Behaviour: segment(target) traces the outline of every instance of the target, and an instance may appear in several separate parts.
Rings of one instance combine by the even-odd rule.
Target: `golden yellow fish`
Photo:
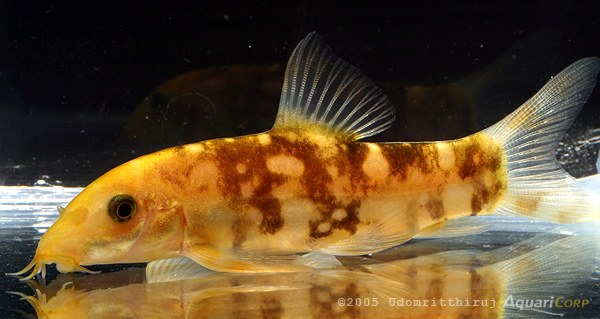
[[[337,57],[318,35],[312,33],[297,46],[288,62],[277,118],[272,130],[261,134],[212,140],[170,148],[132,160],[108,172],[90,184],[62,211],[58,220],[41,239],[32,262],[17,274],[45,272],[45,264],[55,263],[60,272],[87,271],[84,265],[139,262],[184,256],[212,270],[231,272],[305,271],[309,266],[328,267],[336,262],[323,257],[335,255],[359,255],[377,252],[402,243],[419,234],[430,232],[444,232],[443,224],[468,215],[497,214],[519,215],[564,223],[600,220],[600,209],[592,195],[581,188],[560,166],[554,156],[556,146],[593,89],[600,66],[600,58],[586,58],[575,62],[553,78],[534,96],[500,122],[480,132],[457,140],[417,143],[372,143],[359,141],[389,128],[394,120],[394,108],[376,86],[356,69]],[[308,257],[298,254],[313,253]]]
[[[577,311],[595,313],[592,297],[574,292],[575,287],[590,280],[594,267],[594,258],[599,256],[598,236],[574,236],[557,240],[541,248],[504,260],[505,253],[511,254],[523,248],[523,243],[489,252],[453,251],[386,263],[298,273],[277,273],[243,274],[200,272],[190,265],[169,270],[169,261],[154,262],[147,270],[146,282],[105,289],[80,289],[73,284],[65,285],[54,297],[38,291],[36,297],[22,295],[35,309],[39,318],[294,318],[484,318],[531,318],[560,316]],[[503,261],[481,267],[492,256]],[[169,273],[177,277],[191,275],[188,279],[172,281]],[[536,239],[524,245],[537,244]]]

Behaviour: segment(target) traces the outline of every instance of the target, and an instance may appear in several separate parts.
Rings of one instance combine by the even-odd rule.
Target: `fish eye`
[[[108,208],[109,216],[116,222],[125,222],[131,219],[135,215],[137,208],[135,200],[129,195],[121,194],[117,195],[110,200]]]

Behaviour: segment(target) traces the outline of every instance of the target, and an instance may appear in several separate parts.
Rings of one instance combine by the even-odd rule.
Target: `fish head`
[[[44,319],[57,318],[183,318],[184,316],[181,312],[181,286],[179,282],[172,282],[156,285],[138,284],[130,284],[111,288],[85,289],[77,287],[74,283],[70,282],[63,285],[61,289],[54,293],[46,293],[37,289],[34,296],[30,296],[20,293],[14,293],[30,304],[34,309],[38,318]]]
[[[21,275],[33,267],[33,272],[28,278],[32,277],[41,270],[45,275],[45,265],[55,263],[59,272],[71,272],[75,271],[92,272],[81,266],[100,264],[144,262],[177,256],[180,250],[185,222],[183,211],[177,201],[167,195],[163,187],[157,182],[149,181],[144,175],[152,166],[145,168],[134,160],[110,171],[90,184],[62,210],[58,219],[41,238],[33,260],[24,270],[16,275]]]

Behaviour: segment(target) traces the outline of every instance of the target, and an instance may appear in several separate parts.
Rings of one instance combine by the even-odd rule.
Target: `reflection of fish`
[[[41,239],[33,260],[21,273],[33,268],[32,277],[47,263],[56,263],[60,271],[87,271],[82,265],[147,261],[184,255],[213,270],[238,272],[285,271],[305,270],[305,263],[321,264],[320,259],[297,258],[297,253],[316,252],[331,255],[360,255],[379,251],[399,244],[422,232],[438,231],[443,222],[465,216],[494,213],[525,216],[566,223],[600,219],[599,207],[558,164],[554,156],[556,145],[593,89],[600,64],[597,58],[580,59],[556,76],[519,109],[492,127],[462,139],[431,143],[365,143],[358,140],[385,131],[393,122],[395,111],[378,89],[356,69],[335,56],[319,37],[312,34],[300,43],[290,58],[275,126],[269,133],[207,141],[168,149],[136,159],[114,169],[92,183],[65,208],[59,219]]]
[[[134,141],[143,146],[172,145],[213,138],[261,132],[269,129],[272,125],[276,110],[272,107],[279,96],[282,83],[280,64],[268,64],[264,65],[235,65],[196,70],[185,73],[168,80],[156,88],[142,101],[131,115],[124,128],[125,141]],[[376,82],[401,112],[403,117],[396,119],[396,125],[377,138],[379,140],[404,138],[417,139],[437,139],[442,136],[451,138],[468,134],[475,131],[473,101],[467,90],[456,83],[452,83],[430,87],[385,81]]]
[[[547,302],[545,306],[520,308],[517,300],[548,300],[561,296],[566,300],[577,299],[581,308],[592,307],[589,296],[575,294],[574,288],[590,279],[594,266],[594,257],[598,257],[598,238],[594,236],[575,236],[557,240],[546,246],[488,266],[479,265],[492,254],[501,258],[506,252],[513,252],[523,245],[480,254],[473,251],[456,251],[374,265],[348,267],[332,270],[317,270],[313,272],[262,274],[236,274],[210,273],[191,279],[166,282],[149,275],[147,284],[141,283],[110,289],[79,289],[70,285],[64,286],[53,298],[39,292],[37,297],[26,297],[41,318],[286,318],[440,318],[512,318],[518,315],[529,318],[542,313],[564,314],[574,309],[553,307]],[[165,266],[159,261],[157,268]],[[154,270],[159,274],[164,273],[159,269]]]
[[[162,84],[146,97],[131,116],[124,128],[125,139],[155,145],[171,145],[189,140],[194,141],[217,137],[239,135],[239,132],[260,132],[272,125],[274,115],[273,106],[276,102],[281,89],[281,79],[282,67],[278,64],[271,65],[238,65],[197,70],[176,77]]]
[[[465,136],[492,124],[514,109],[541,85],[543,81],[555,72],[555,66],[564,65],[573,59],[562,47],[572,46],[575,36],[558,25],[548,29],[544,28],[531,33],[515,43],[501,55],[475,72],[461,79],[454,75],[445,74],[444,78],[453,82],[440,83],[439,75],[408,79],[399,74],[385,80],[375,80],[396,107],[399,114],[393,127],[373,138],[377,141],[389,141],[404,140],[414,141],[448,139]],[[124,129],[123,142],[138,142],[138,147],[154,150],[167,146],[213,138],[262,132],[271,128],[277,111],[272,107],[279,97],[283,79],[281,75],[284,65],[278,64],[250,65],[238,64],[192,70],[175,76],[160,84],[142,100],[131,115]],[[455,65],[458,74],[465,72],[464,65]],[[552,49],[553,54],[544,54]]]

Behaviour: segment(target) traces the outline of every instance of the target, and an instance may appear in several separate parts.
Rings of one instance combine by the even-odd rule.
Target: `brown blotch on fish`
[[[301,178],[301,182],[304,188],[305,195],[315,202],[318,203],[328,204],[334,201],[335,197],[328,186],[333,180],[327,169],[327,164],[318,155],[318,146],[306,139],[298,139],[294,144],[294,156],[295,156],[301,159],[306,163],[304,173]]]
[[[247,298],[246,294],[242,293],[233,293],[232,295],[234,303],[237,304],[246,302]],[[230,287],[237,287],[241,284],[238,278],[234,277],[230,277],[228,281]]]
[[[434,168],[439,168],[438,158],[439,156],[438,151],[434,144],[418,143],[406,143],[401,145],[395,144],[386,145],[386,144],[381,145],[381,150],[383,155],[389,163],[390,173],[392,175],[398,176],[402,179],[406,179],[409,169],[415,169],[424,174],[431,173]]]
[[[419,271],[418,266],[414,263],[416,262],[411,262],[407,268],[406,272],[408,280],[407,285],[411,288],[416,290],[418,287],[418,279],[417,281]]]
[[[183,158],[187,158],[189,154],[188,150],[184,147],[186,146],[179,145],[177,146],[171,148],[171,149],[173,153],[174,154],[178,156]]]
[[[274,297],[265,297],[260,307],[260,311],[263,319],[274,319],[281,318],[282,314],[283,314],[284,310],[282,306],[281,301]]]
[[[172,167],[168,168],[158,168],[159,178],[164,181],[181,189],[183,189],[187,186],[190,174],[192,169],[191,165],[184,165],[184,168],[174,169]]]
[[[430,197],[426,205],[426,208],[429,213],[430,217],[434,220],[438,220],[444,217],[446,213],[444,209],[443,202],[440,198]]]
[[[471,216],[475,216],[489,205],[492,205],[498,202],[505,190],[505,185],[502,181],[498,180],[493,186],[488,188],[484,183],[480,181],[476,181],[475,185],[475,189],[471,201]]]
[[[470,282],[471,300],[483,300],[485,297],[485,288],[486,290],[485,284],[483,278],[476,270],[473,269],[469,271],[470,275]]]
[[[310,307],[313,309],[317,309],[318,315],[316,318],[360,318],[360,307],[351,306],[341,307],[343,308],[336,307],[334,312],[334,306],[338,306],[337,301],[341,299],[354,301],[358,299],[360,296],[357,285],[353,283],[349,283],[344,290],[337,293],[333,292],[333,288],[322,286],[316,286],[310,289],[311,301],[311,305],[315,305],[317,307]],[[323,298],[324,295],[328,296],[327,298]]]
[[[358,288],[356,284],[352,283],[351,282],[346,288],[340,297],[343,298],[344,296],[347,298],[351,298],[351,300],[358,300],[360,297],[360,293],[358,292]],[[352,318],[359,318],[360,316],[360,307],[354,306],[356,307],[346,307],[345,311],[346,315],[345,317]],[[337,300],[338,298],[334,299]]]
[[[360,307],[353,307],[349,306],[343,307],[338,306],[338,300],[342,299],[345,300],[357,300],[360,296],[356,284],[352,283],[339,293],[334,293],[332,288],[330,287],[318,285],[310,288],[310,309],[312,309],[315,318],[360,318]]]
[[[442,279],[437,277],[432,279],[429,283],[429,285],[427,291],[425,295],[429,298],[436,299],[440,299],[443,295],[444,283]]]
[[[472,143],[465,147],[464,154],[460,157],[462,160],[459,164],[458,170],[458,174],[461,179],[466,179],[466,178],[475,176],[481,173],[484,168],[483,163],[483,157],[484,155],[482,150],[478,144]]]
[[[480,137],[469,137],[457,144],[453,144],[453,148],[455,153],[456,163],[458,170],[458,176],[463,180],[468,178],[475,177],[487,170],[494,172],[501,168],[502,158],[502,150],[498,147],[491,147],[491,142],[487,141]]]
[[[262,220],[259,228],[262,233],[275,234],[284,226],[284,220],[281,214],[281,205],[278,199],[272,195],[273,188],[278,186],[285,182],[288,178],[282,175],[271,172],[267,167],[264,155],[271,156],[281,154],[285,148],[286,140],[280,140],[280,144],[272,143],[257,146],[256,138],[248,137],[232,143],[225,144],[221,143],[211,145],[212,159],[216,162],[221,176],[217,183],[222,193],[231,201],[229,205],[241,215],[251,206],[255,207],[262,215]],[[241,199],[241,186],[245,183],[251,183],[254,187],[251,198]]]
[[[232,225],[232,231],[234,235],[234,239],[232,245],[234,247],[239,247],[246,241],[246,237],[247,233],[246,231],[245,222],[241,219],[236,219]]]
[[[246,294],[244,293],[233,293],[232,296],[233,301],[234,305],[232,307],[232,312],[233,318],[244,318],[244,312],[240,310],[244,308],[244,304],[248,303],[248,298]],[[239,281],[234,279],[230,279],[230,287],[237,287],[240,285]]]
[[[355,233],[357,229],[357,225],[360,221],[358,215],[358,211],[360,207],[361,203],[359,200],[354,200],[347,204],[344,209],[347,213],[347,214],[343,219],[339,220],[331,220],[332,228],[337,229],[342,229],[347,231],[351,234]]]
[[[234,303],[238,304],[243,303],[245,303],[247,299],[247,296],[243,293],[234,293],[232,294],[232,298],[234,302]],[[235,285],[232,286],[235,287]]]
[[[488,169],[492,171],[496,171],[500,169],[501,168],[502,160],[500,156],[499,152],[497,152],[489,157]]]
[[[324,213],[322,219],[318,220],[309,221],[310,237],[315,239],[330,236],[335,229],[346,230],[349,234],[354,234],[360,221],[358,215],[358,211],[361,204],[360,200],[352,200],[350,203],[344,206],[340,205],[336,207],[329,208],[329,211]],[[333,219],[333,213],[341,209],[346,212],[345,218],[337,219]],[[322,225],[329,225],[329,227],[325,227]]]
[[[486,204],[489,197],[489,192],[482,183],[477,183],[475,186],[475,190],[472,197],[471,202],[471,216],[475,216],[483,209],[483,205],[485,205]]]
[[[361,167],[366,160],[369,152],[370,151],[368,146],[362,143],[350,143],[346,144],[339,144],[337,157],[339,160],[335,163],[338,169],[338,173],[343,176],[348,176],[352,190],[356,192],[359,186],[364,195],[370,187],[369,183],[370,179],[362,169],[357,169],[357,167]]]
[[[415,233],[417,233],[420,231],[419,224],[420,211],[417,207],[417,203],[416,200],[409,200],[407,204],[407,208],[406,208],[404,220],[408,224],[410,228],[409,229]]]
[[[502,295],[503,288],[497,284],[490,283],[491,278],[488,273],[484,276],[479,274],[474,268],[469,271],[470,277],[470,300],[477,300],[488,301]],[[462,312],[457,318],[465,319],[476,318],[494,318],[498,317],[498,314],[502,313],[503,307],[492,307],[490,303],[490,307],[466,307],[460,311]]]
[[[259,227],[262,232],[265,233],[274,234],[281,229],[284,225],[284,220],[281,214],[281,205],[278,199],[271,197],[263,198],[265,197],[256,197],[249,202],[256,207],[261,213],[262,211],[263,218]]]

